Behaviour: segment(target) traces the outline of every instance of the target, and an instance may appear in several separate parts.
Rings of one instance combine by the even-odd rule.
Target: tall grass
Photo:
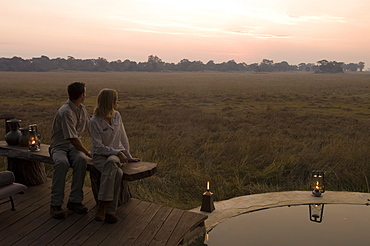
[[[87,88],[86,108],[92,113],[98,91],[105,87],[117,89],[120,97],[119,110],[123,116],[133,155],[144,160],[158,163],[159,172],[152,177],[130,183],[134,197],[180,208],[192,208],[200,205],[206,181],[210,181],[216,201],[242,195],[273,191],[296,190],[307,190],[310,172],[315,169],[326,170],[327,190],[343,190],[369,192],[370,128],[369,107],[370,73],[322,74],[298,73],[275,73],[269,74],[247,73],[92,73],[70,72],[30,73],[12,73],[2,72],[0,76],[0,114],[13,113],[22,121],[22,125],[37,123],[43,143],[49,143],[51,122],[56,111],[66,100],[66,86],[73,81],[85,81]],[[86,145],[92,145],[87,135],[84,140]],[[0,134],[4,135],[4,128]]]

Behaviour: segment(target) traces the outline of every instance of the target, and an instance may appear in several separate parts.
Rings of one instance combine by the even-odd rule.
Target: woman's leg
[[[122,179],[123,172],[120,167],[121,165],[119,158],[113,155],[108,157],[100,156],[94,156],[94,165],[101,173],[101,177],[98,197],[99,203],[99,207],[104,208],[106,214],[115,214],[116,212]],[[102,213],[102,211],[99,212]]]

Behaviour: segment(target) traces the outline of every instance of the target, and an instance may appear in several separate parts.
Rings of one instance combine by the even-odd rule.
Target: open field
[[[326,170],[327,190],[370,191],[370,103],[370,73],[319,74],[307,73],[221,73],[211,72],[189,73],[123,73],[67,72],[25,73],[0,72],[0,114],[14,113],[22,121],[21,126],[37,123],[42,142],[49,144],[51,124],[54,114],[67,99],[66,86],[73,81],[84,81],[87,86],[87,98],[85,104],[89,113],[93,112],[96,96],[101,88],[108,87],[118,90],[120,99],[119,106],[130,142],[133,155],[147,161],[158,163],[159,171],[155,176],[131,183],[132,193],[136,198],[186,209],[200,206],[206,182],[210,180],[216,201],[242,195],[274,191],[307,190],[310,172],[315,169]],[[87,145],[92,145],[88,135],[84,140]],[[0,135],[5,136],[4,127],[0,127]]]

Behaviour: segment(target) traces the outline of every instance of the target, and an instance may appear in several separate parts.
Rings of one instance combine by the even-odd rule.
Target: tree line
[[[274,63],[273,60],[264,59],[259,63],[246,64],[245,62],[238,63],[233,60],[216,64],[212,59],[205,64],[201,61],[191,61],[187,59],[182,59],[178,64],[165,62],[156,55],[149,55],[147,62],[140,62],[132,61],[127,59],[123,61],[122,60],[112,61],[100,57],[96,59],[77,59],[71,56],[67,58],[57,58],[51,59],[47,56],[43,56],[30,59],[24,59],[20,57],[4,58],[0,58],[0,71],[33,71],[42,72],[63,70],[86,71],[97,71],[101,72],[112,71],[144,71],[149,72],[172,71],[217,71],[224,72],[237,71],[242,72],[246,71],[263,72],[275,72],[298,71],[304,71],[320,73],[338,73],[348,71],[354,72],[358,71],[362,72],[365,66],[364,62],[346,64],[341,62],[321,60],[316,63],[301,63],[297,65],[292,65],[285,61]]]

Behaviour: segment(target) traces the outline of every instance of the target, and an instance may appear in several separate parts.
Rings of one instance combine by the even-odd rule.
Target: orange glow
[[[32,136],[30,141],[32,145],[35,145],[36,143],[34,136],[33,138]]]
[[[323,58],[347,63],[363,61],[368,68],[370,63],[370,55],[368,27],[370,20],[368,3],[364,0],[353,0],[348,8],[348,3],[334,0],[321,1],[318,9],[316,4],[306,5],[303,9],[301,1],[282,0],[278,1],[268,0],[253,1],[237,0],[228,1],[214,0],[189,0],[185,1],[161,0],[154,1],[148,0],[126,1],[110,0],[106,3],[93,2],[84,0],[77,1],[67,0],[61,2],[37,0],[33,1],[2,1],[2,18],[6,21],[1,30],[2,57],[19,56],[26,59],[45,55],[51,58],[71,56],[82,59],[103,57],[109,60],[128,59],[138,62],[146,61],[149,55],[156,55],[166,62],[178,62],[185,58],[191,61],[200,60],[205,63],[211,60],[222,63],[233,59],[237,62],[256,63],[260,62],[265,58],[272,59],[275,63],[283,61],[293,64],[316,62]]]
[[[207,181],[207,186],[206,190],[209,191],[210,189],[210,183],[211,182]]]

